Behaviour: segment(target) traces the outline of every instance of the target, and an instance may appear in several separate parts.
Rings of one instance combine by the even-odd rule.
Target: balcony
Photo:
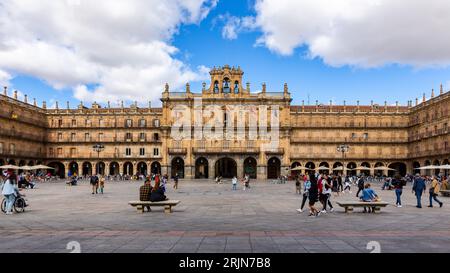
[[[195,154],[259,154],[260,150],[258,147],[251,147],[247,148],[241,147],[229,147],[225,148],[215,147],[208,147],[206,148],[192,148],[192,152]]]
[[[18,139],[26,140],[36,142],[44,142],[47,140],[46,136],[42,135],[26,133],[9,131],[1,130],[0,132],[0,136],[4,137],[8,137]]]
[[[168,148],[168,153],[174,155],[183,155],[187,154],[187,148]]]
[[[20,158],[18,157],[27,158],[36,158],[40,159],[45,157],[45,154],[41,152],[34,150],[23,150],[9,151],[4,149],[4,150],[0,152],[0,155],[9,158]]]
[[[280,155],[284,154],[284,148],[269,148],[265,150],[265,154],[268,155]]]
[[[306,137],[304,138],[291,138],[290,142],[293,143],[401,143],[407,143],[409,139],[403,138],[371,138],[373,137],[365,138],[336,138],[324,137],[326,138],[320,137]]]

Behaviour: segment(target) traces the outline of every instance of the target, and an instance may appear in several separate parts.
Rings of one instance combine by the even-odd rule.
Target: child
[[[238,180],[236,176],[234,176],[232,180],[232,190],[237,190],[236,186],[237,188],[237,180]]]

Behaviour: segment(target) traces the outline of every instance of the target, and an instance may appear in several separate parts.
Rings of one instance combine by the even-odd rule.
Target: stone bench
[[[353,212],[353,208],[356,207],[373,207],[375,212],[379,212],[381,208],[381,207],[385,207],[390,203],[384,202],[368,202],[356,201],[354,202],[336,202],[340,207],[344,207],[345,209],[345,213],[349,213]]]
[[[145,201],[131,201],[130,200],[129,205],[136,207],[139,212],[144,213],[145,206],[146,207],[148,207],[150,212],[152,206],[164,206],[165,210],[164,209],[165,213],[172,213],[172,207],[175,206],[181,202],[177,200],[168,200],[164,201],[157,202]]]
[[[440,193],[444,196],[450,197],[450,190],[441,190]]]

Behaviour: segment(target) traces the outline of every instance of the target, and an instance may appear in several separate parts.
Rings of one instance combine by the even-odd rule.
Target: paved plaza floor
[[[175,191],[170,187],[167,194],[169,198],[182,201],[171,214],[165,214],[162,208],[154,208],[152,213],[140,214],[126,203],[138,199],[138,190],[143,182],[115,181],[107,182],[104,195],[92,195],[88,183],[84,182],[75,187],[66,186],[63,182],[42,183],[36,189],[24,191],[31,205],[25,213],[12,215],[0,214],[0,252],[70,252],[66,248],[70,241],[80,242],[81,252],[101,252],[226,253],[242,252],[247,253],[264,253],[363,252],[368,253],[367,244],[372,241],[378,242],[382,252],[450,252],[450,198],[439,197],[444,203],[443,207],[428,208],[428,194],[423,197],[423,209],[415,209],[415,197],[411,192],[410,184],[403,192],[403,208],[395,208],[395,193],[391,191],[381,191],[378,184],[373,187],[381,196],[382,200],[391,203],[378,214],[364,214],[356,207],[354,214],[345,214],[343,209],[335,205],[335,212],[315,217],[309,217],[307,212],[300,214],[295,210],[300,206],[301,197],[295,194],[293,182],[286,184],[272,184],[266,181],[252,181],[252,189],[232,191],[230,180],[220,185],[208,180],[181,180],[179,189]],[[356,200],[354,190],[351,194],[332,198],[333,204],[340,200]]]

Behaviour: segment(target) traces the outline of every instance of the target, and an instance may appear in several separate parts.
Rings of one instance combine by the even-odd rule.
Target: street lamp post
[[[343,167],[343,171],[345,168],[345,153],[349,151],[350,148],[349,145],[345,144],[340,144],[342,145],[337,146],[337,152],[341,152],[342,153]]]
[[[97,144],[93,146],[93,149],[96,153],[97,151],[98,157],[99,160],[99,156],[100,152],[101,152],[105,149],[104,145],[100,144]],[[97,161],[97,174],[99,174],[99,164]]]

